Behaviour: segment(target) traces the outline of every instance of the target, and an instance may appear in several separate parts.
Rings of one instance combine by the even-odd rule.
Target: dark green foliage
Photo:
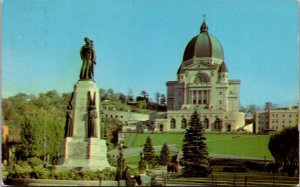
[[[139,163],[138,164],[138,168],[140,173],[144,173],[144,171],[145,171],[147,166],[147,162],[143,159],[140,159]]]
[[[196,110],[192,115],[189,124],[189,128],[186,129],[182,151],[183,151],[183,156],[182,160],[183,166],[183,175],[187,177],[204,177],[208,176],[211,172],[211,169],[209,165],[209,157],[205,140],[206,140],[205,136],[204,135],[204,128],[203,128],[199,118]]]
[[[281,164],[283,163],[285,165],[289,164],[298,166],[299,162],[298,160],[299,156],[299,133],[298,128],[296,125],[295,127],[287,128],[278,133],[271,136],[269,142],[268,147],[271,153],[274,157],[277,164]]]
[[[241,172],[247,172],[247,168],[244,166],[227,166],[223,168],[223,172],[234,172],[232,173]]]
[[[25,120],[21,127],[21,134],[20,132],[21,139],[21,143],[19,146],[19,150],[20,156],[22,160],[26,160],[26,159],[31,157],[35,157],[38,155],[37,152],[38,147],[37,142],[37,137],[35,131],[35,129],[32,123],[32,122],[29,121],[29,119],[25,119]]]
[[[244,164],[248,169],[256,171],[264,171],[265,169],[265,164],[263,163],[258,162],[254,161],[247,161],[245,162],[244,163]]]
[[[146,143],[144,145],[143,152],[144,156],[144,160],[147,161],[148,164],[154,164],[155,162],[155,156],[154,147],[153,147],[151,138],[148,136],[146,140]]]
[[[165,165],[169,164],[170,160],[170,155],[169,155],[170,153],[168,145],[165,143],[162,148],[160,153],[159,160],[159,164],[161,165]]]
[[[118,143],[118,134],[121,130],[122,128],[122,124],[123,124],[120,120],[113,118],[104,118],[103,121],[102,125],[103,127],[103,137],[106,141],[108,149],[108,151],[112,150]]]
[[[3,117],[7,118],[7,122],[10,132],[15,132],[14,141],[18,141],[18,135],[20,132],[21,143],[17,150],[18,155],[16,156],[24,160],[31,157],[38,157],[42,158],[48,154],[49,162],[54,161],[60,156],[62,148],[63,130],[65,119],[65,110],[71,94],[66,93],[61,95],[60,97],[56,91],[50,91],[45,93],[41,93],[37,96],[28,95],[21,93],[15,96],[4,99],[2,105],[3,113]]]
[[[98,171],[92,171],[88,170],[84,171],[70,170],[52,170],[47,168],[39,167],[32,167],[26,162],[21,162],[20,164],[16,165],[15,170],[11,170],[8,177],[10,179],[23,179],[28,178],[43,179],[47,179],[68,180],[113,180],[115,176],[115,171],[109,169],[105,169],[101,171],[97,170]]]
[[[42,166],[43,165],[43,161],[40,159],[36,157],[31,157],[33,158],[30,158],[27,160],[28,164],[32,167]]]

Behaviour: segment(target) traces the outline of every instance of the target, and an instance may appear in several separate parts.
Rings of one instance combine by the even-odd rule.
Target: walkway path
[[[128,141],[128,146],[127,144],[128,148],[131,148],[136,138],[137,134],[138,133],[131,133],[130,139]]]

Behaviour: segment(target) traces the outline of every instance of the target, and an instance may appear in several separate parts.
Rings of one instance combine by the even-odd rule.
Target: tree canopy
[[[275,162],[280,164],[282,163],[286,165],[297,165],[298,167],[299,162],[298,157],[299,159],[299,135],[298,126],[287,128],[286,128],[279,132],[271,136],[269,142],[268,147],[271,153],[275,159]]]

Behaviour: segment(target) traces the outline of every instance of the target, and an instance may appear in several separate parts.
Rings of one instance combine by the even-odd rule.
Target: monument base
[[[77,138],[67,137],[69,138],[65,138],[65,153],[63,161],[62,159],[60,165],[55,165],[56,169],[64,169],[93,170],[102,170],[107,168],[111,169],[115,169],[116,168],[110,166],[107,159],[107,153],[106,140],[104,140],[97,138]]]

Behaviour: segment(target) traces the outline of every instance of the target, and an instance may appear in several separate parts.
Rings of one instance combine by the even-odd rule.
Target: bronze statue
[[[84,40],[86,44],[82,47],[80,53],[82,61],[83,61],[80,74],[80,80],[93,80],[94,78],[94,64],[96,64],[96,57],[93,44],[93,41],[86,37],[85,36]]]
[[[72,92],[71,97],[69,103],[67,107],[66,113],[66,117],[65,132],[65,136],[63,137],[72,137],[73,135],[73,107],[75,104],[75,96],[74,92]]]
[[[65,137],[72,137],[73,135],[73,114],[72,107],[70,104],[67,106],[66,117],[65,132]]]
[[[94,94],[93,99],[91,96],[89,91],[89,99],[90,103],[89,101],[90,106],[89,104],[88,119],[88,135],[89,139],[91,137],[95,137],[99,136],[97,134],[97,120],[98,116],[96,108],[96,98],[95,93],[96,95],[95,91]]]

